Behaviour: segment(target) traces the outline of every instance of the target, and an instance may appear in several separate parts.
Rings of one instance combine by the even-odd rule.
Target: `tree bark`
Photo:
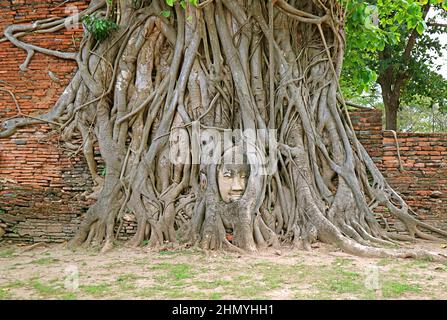
[[[397,118],[399,106],[399,104],[395,103],[387,103],[386,105],[385,103],[385,107],[386,115],[385,113],[386,119],[386,130],[391,130],[396,131],[398,130],[397,125]]]
[[[386,81],[382,81],[381,84],[382,92],[382,96],[384,104],[385,110],[385,123],[386,121],[385,128],[387,130],[391,130],[398,131],[398,114],[400,103],[400,92],[396,91],[396,89],[390,89],[393,85]]]

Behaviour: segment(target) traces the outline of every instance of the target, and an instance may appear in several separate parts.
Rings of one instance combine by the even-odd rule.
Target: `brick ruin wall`
[[[351,112],[351,118],[358,137],[392,187],[404,198],[413,211],[417,213],[420,219],[447,230],[447,133],[436,134],[418,133],[409,133],[397,132],[395,138],[393,132],[382,130],[382,112],[378,110]],[[401,230],[402,226],[394,220],[396,230]],[[381,212],[385,217],[389,217],[386,209],[382,208]],[[399,162],[398,150],[400,155]]]
[[[64,242],[72,237],[92,200],[86,199],[85,195],[91,190],[92,182],[85,162],[81,154],[63,148],[58,136],[44,124],[20,129],[12,138],[0,140],[0,228],[6,229],[5,240],[34,242],[41,241]],[[380,110],[351,112],[351,118],[359,138],[389,182],[407,201],[421,218],[447,229],[447,134],[398,133],[397,137],[403,169],[399,170],[396,143],[392,133],[382,131],[382,114]],[[26,57],[26,53],[7,42],[0,42],[0,88],[14,92],[23,113],[31,115],[42,113],[53,105],[75,72],[76,66],[73,61],[62,60],[36,53],[26,72],[19,71],[19,67]],[[64,16],[67,6],[76,6],[80,9],[85,8],[87,1],[70,1],[0,0],[0,34],[9,24],[27,22],[54,16]],[[41,34],[23,37],[32,43],[49,48],[67,51],[76,51],[82,34],[81,29],[72,29],[53,34]],[[0,90],[0,120],[18,114],[13,99],[7,92]],[[118,239],[128,239],[135,231],[135,222],[127,221]]]
[[[29,241],[49,241],[62,242],[72,237],[78,226],[82,215],[93,201],[85,198],[84,193],[91,191],[92,181],[82,155],[63,148],[58,135],[51,131],[47,125],[35,125],[21,129],[11,138],[0,140],[0,227],[7,231],[3,238],[12,240]],[[76,63],[36,53],[32,59],[27,71],[23,72],[18,69],[25,59],[27,52],[14,46],[8,41],[0,42],[0,88],[13,92],[23,114],[34,115],[43,113],[55,103],[72,77],[76,69]],[[3,35],[3,30],[9,25],[30,22],[51,17],[62,17],[73,10],[69,7],[76,7],[81,10],[87,7],[87,1],[70,1],[0,0],[0,39]],[[35,34],[21,39],[43,47],[63,51],[77,52],[82,35],[82,28],[73,28],[50,34]],[[0,121],[18,114],[13,98],[7,91],[0,90]],[[132,224],[126,224],[123,229],[132,232],[136,227]],[[123,233],[122,238],[128,238]]]

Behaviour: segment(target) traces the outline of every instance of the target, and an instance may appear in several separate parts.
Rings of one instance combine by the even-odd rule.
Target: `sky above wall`
[[[436,58],[436,63],[441,66],[440,72],[447,80],[447,51],[444,51],[442,55],[437,60]],[[431,18],[435,17],[437,23],[443,23],[447,24],[447,20],[445,19],[440,18],[438,14],[433,10],[430,10],[428,17]],[[445,45],[447,44],[447,33],[444,33],[440,35],[436,35],[436,36],[444,46]]]

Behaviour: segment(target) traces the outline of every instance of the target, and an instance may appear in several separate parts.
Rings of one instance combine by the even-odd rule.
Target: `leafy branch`
[[[118,25],[115,22],[103,17],[93,14],[92,15],[88,15],[84,17],[83,22],[86,28],[94,37],[98,41],[102,41],[107,38],[112,31],[118,29]]]

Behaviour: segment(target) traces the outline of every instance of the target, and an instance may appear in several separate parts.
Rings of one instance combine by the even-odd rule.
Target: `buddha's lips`
[[[242,198],[243,194],[243,192],[232,192],[234,193],[230,193],[229,196],[231,199],[235,199],[237,200],[241,198]]]

